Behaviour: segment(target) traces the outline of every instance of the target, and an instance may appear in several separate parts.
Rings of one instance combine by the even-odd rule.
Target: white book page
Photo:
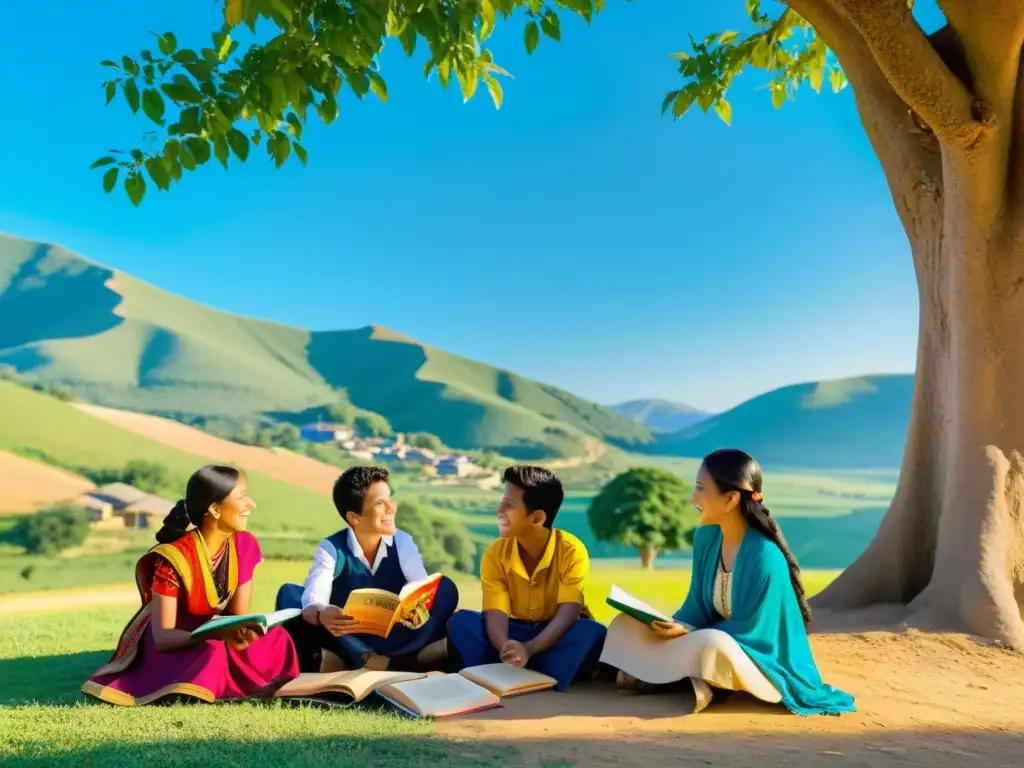
[[[663,612],[634,597],[617,586],[613,584],[610,588],[608,598],[614,601],[652,615],[658,617],[661,621],[671,622],[672,618],[665,616]]]

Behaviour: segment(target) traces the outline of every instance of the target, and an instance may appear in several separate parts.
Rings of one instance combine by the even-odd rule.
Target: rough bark
[[[846,69],[866,131],[882,164],[899,215],[910,241],[919,289],[920,317],[915,387],[903,465],[891,507],[868,549],[813,603],[816,609],[849,610],[885,603],[903,604],[907,623],[923,628],[964,630],[1024,649],[1024,436],[1024,78],[1020,51],[1024,38],[1024,3],[995,0],[969,4],[974,14],[961,13],[968,4],[943,2],[950,25],[927,39],[907,12],[905,0],[791,0],[790,5],[815,27]],[[985,4],[1000,12],[998,24],[985,15]]]
[[[646,546],[640,546],[639,551],[642,568],[646,570],[652,569],[657,552],[656,547]]]

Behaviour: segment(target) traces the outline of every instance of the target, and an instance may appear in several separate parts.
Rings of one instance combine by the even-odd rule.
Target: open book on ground
[[[377,690],[378,695],[413,717],[424,718],[446,717],[471,713],[501,706],[501,699],[552,688],[556,685],[556,679],[538,672],[497,663],[468,668],[457,674],[430,673],[421,679],[384,686]]]
[[[334,704],[349,704],[361,701],[371,694],[384,686],[426,678],[426,673],[369,670],[362,669],[327,673],[303,673],[280,688],[275,694],[275,698],[316,700]]]
[[[356,589],[351,592],[342,610],[360,623],[360,633],[387,638],[394,626],[400,624],[416,630],[427,621],[442,575],[434,574],[423,580],[406,584],[399,594],[375,588]]]
[[[217,616],[206,622],[191,633],[192,639],[204,639],[215,633],[225,629],[248,628],[263,636],[269,629],[301,615],[301,609],[295,608],[260,614],[232,615]]]
[[[612,584],[606,602],[619,611],[649,626],[656,621],[670,623],[674,621],[671,617],[629,594],[618,586]]]

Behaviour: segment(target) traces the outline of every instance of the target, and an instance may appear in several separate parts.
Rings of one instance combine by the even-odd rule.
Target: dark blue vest
[[[395,540],[389,547],[383,540],[380,546],[386,547],[386,554],[375,574],[359,559],[351,553],[348,545],[349,529],[343,529],[326,539],[336,548],[337,556],[331,598],[331,605],[343,606],[350,592],[355,589],[370,588],[383,589],[398,594],[408,581],[401,569]]]

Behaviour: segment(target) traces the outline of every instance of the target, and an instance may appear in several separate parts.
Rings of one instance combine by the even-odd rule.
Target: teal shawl
[[[715,628],[726,632],[738,643],[781,694],[783,703],[791,712],[802,715],[821,714],[836,714],[855,711],[853,696],[823,683],[813,658],[805,627],[790,577],[787,561],[778,546],[758,531],[749,528],[742,541],[734,565],[731,597],[733,618],[725,621],[713,607],[713,589],[721,550],[722,536],[720,527],[710,525],[697,527],[693,545],[693,569],[689,593],[674,618],[697,629]]]

